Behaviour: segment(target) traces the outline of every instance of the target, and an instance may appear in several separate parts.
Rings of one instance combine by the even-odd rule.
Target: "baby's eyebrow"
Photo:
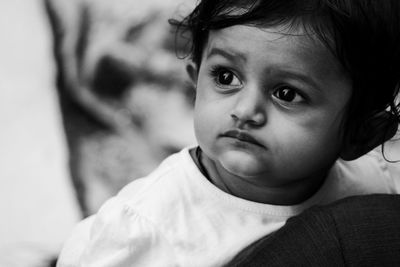
[[[316,81],[310,76],[294,70],[286,70],[283,68],[281,69],[275,70],[276,74],[279,75],[294,79],[299,80],[307,84],[311,85],[311,86],[319,91],[321,91],[321,89],[317,81]]]
[[[243,53],[235,51],[231,51],[217,47],[212,47],[214,48],[210,49],[208,53],[206,58],[208,59],[213,56],[218,55],[227,58],[228,60],[235,61],[239,61],[242,63],[248,62],[246,57]]]

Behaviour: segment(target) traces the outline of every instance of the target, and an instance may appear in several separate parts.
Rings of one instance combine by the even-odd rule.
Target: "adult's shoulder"
[[[364,196],[355,196],[343,199],[327,205],[312,208],[297,216],[293,217],[287,221],[286,225],[276,232],[257,241],[238,254],[227,266],[361,266],[399,266],[400,260],[399,252],[400,246],[400,234],[398,227],[400,220],[399,210],[400,206],[400,195],[376,194]]]

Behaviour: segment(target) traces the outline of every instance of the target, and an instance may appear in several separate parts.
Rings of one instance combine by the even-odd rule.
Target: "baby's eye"
[[[273,96],[277,98],[282,101],[293,103],[299,103],[304,101],[304,99],[296,90],[289,87],[282,87],[273,92]]]
[[[212,76],[214,77],[216,84],[222,86],[237,87],[242,85],[242,84],[238,77],[231,71],[227,69],[221,68],[217,68],[212,70]]]

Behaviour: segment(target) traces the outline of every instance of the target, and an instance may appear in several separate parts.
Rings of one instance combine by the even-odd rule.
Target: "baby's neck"
[[[319,174],[317,178],[302,179],[297,182],[276,186],[261,185],[252,183],[246,179],[230,173],[226,171],[223,167],[207,157],[204,153],[196,156],[195,150],[191,155],[199,168],[206,177],[218,188],[227,193],[243,199],[261,203],[276,205],[293,205],[301,203],[309,198],[316,193],[323,183],[327,174],[327,172]]]

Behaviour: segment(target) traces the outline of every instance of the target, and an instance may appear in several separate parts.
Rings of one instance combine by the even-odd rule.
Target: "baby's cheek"
[[[276,153],[281,154],[286,158],[294,158],[309,157],[309,154],[315,152],[324,144],[320,144],[322,132],[316,127],[305,127],[304,124],[296,123],[292,121],[282,121],[273,127],[272,126],[273,132],[268,138],[271,146],[273,146]]]
[[[297,131],[292,140],[290,149],[292,157],[296,159],[301,164],[304,171],[308,171],[313,172],[318,170],[323,169],[329,166],[338,158],[339,150],[339,146],[337,142],[336,138],[332,138],[330,133],[324,129],[319,129],[313,128],[312,130],[308,129],[302,129]]]
[[[212,135],[213,121],[210,117],[207,111],[208,110],[202,110],[200,109],[195,112],[194,117],[194,126],[196,137],[197,138],[199,142],[205,139],[206,141]]]

